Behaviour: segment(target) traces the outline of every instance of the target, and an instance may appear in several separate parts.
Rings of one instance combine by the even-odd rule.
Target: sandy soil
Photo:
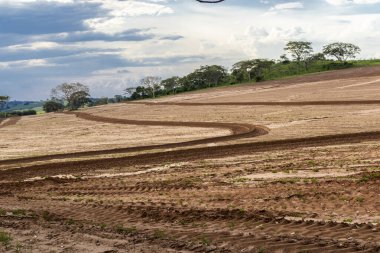
[[[208,129],[192,127],[148,126],[144,127],[131,125],[118,125],[106,123],[91,122],[77,118],[73,115],[59,114],[47,114],[42,116],[32,116],[7,120],[0,126],[0,160],[15,158],[50,154],[76,152],[93,150],[150,145],[186,141],[229,134],[229,130],[219,129]]]
[[[380,100],[379,67],[334,72],[282,81],[222,88],[179,95],[149,102],[157,104],[117,104],[83,110],[75,115],[53,114],[36,117],[15,118],[1,122],[0,133],[2,140],[0,168],[0,252],[298,252],[380,252],[380,144],[380,103],[368,103],[368,100]],[[289,105],[210,105],[209,102],[290,101],[339,101],[353,99],[364,103]],[[170,102],[208,103],[202,106],[163,104]]]

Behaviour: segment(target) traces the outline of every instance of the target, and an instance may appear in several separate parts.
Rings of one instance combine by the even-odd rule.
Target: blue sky
[[[17,100],[38,100],[48,98],[53,87],[64,82],[81,82],[89,86],[94,97],[120,95],[126,87],[134,86],[139,79],[148,75],[156,75],[164,78],[174,75],[185,75],[200,65],[217,64],[229,67],[236,61],[253,58],[278,58],[283,52],[284,45],[290,40],[311,40],[317,53],[325,43],[340,41],[355,43],[363,49],[360,58],[380,58],[380,0],[313,0],[301,1],[273,0],[227,0],[220,4],[201,4],[193,0],[0,0],[0,95],[8,95]]]

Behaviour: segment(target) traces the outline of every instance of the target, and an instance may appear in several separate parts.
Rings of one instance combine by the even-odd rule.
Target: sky
[[[194,0],[0,0],[0,95],[7,95],[16,100],[39,100],[48,99],[52,88],[64,82],[80,82],[89,86],[93,97],[112,96],[123,93],[124,88],[135,86],[142,77],[151,75],[166,78],[172,76],[183,76],[202,65],[218,64],[229,68],[237,61],[256,58],[279,58],[287,41],[294,40],[305,40],[313,42],[314,51],[319,52],[325,44],[339,41],[353,43],[361,47],[362,51],[358,58],[380,58],[380,0],[307,0],[303,1],[275,0],[227,0],[218,4],[201,4]]]

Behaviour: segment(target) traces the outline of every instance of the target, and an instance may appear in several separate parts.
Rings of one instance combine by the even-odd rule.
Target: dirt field
[[[32,117],[14,118],[0,122],[0,252],[305,252],[380,252],[380,67],[359,69],[338,71],[258,84],[225,87],[177,95],[154,100],[89,108],[75,113],[54,114]]]

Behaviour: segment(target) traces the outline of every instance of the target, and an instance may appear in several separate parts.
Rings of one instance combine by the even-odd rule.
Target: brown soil
[[[229,97],[234,88],[228,87],[223,101],[202,102],[204,92],[188,94],[189,98],[196,95],[199,103],[187,102],[186,95],[180,95],[176,101],[151,102],[101,107],[75,113],[78,121],[116,125],[204,128],[210,131],[217,129],[228,130],[230,134],[185,141],[174,141],[163,144],[124,147],[28,157],[0,161],[0,232],[6,232],[12,237],[12,241],[0,243],[0,251],[5,252],[276,252],[380,252],[380,204],[379,200],[380,188],[380,129],[376,126],[379,102],[372,93],[358,101],[334,100],[286,101],[255,104],[235,101]],[[379,67],[339,71],[274,82],[283,85],[308,82],[308,88],[316,86],[318,91],[320,81],[339,80],[339,90],[368,87],[359,78],[376,76],[370,83],[376,82]],[[10,134],[17,119],[4,121]],[[259,106],[255,113],[247,113],[247,106]],[[126,109],[129,119],[114,115]],[[272,94],[273,82],[268,82],[267,94]],[[254,125],[252,118],[260,113],[260,119]],[[291,93],[297,95],[297,89],[294,85]],[[270,131],[263,125],[275,126]],[[337,132],[332,126],[342,127]],[[358,78],[355,82],[346,78]],[[316,131],[313,124],[319,125]]]
[[[17,122],[22,118],[20,117],[12,117],[8,119],[2,119],[0,122],[0,128],[3,128],[17,124]],[[1,122],[4,121],[3,123]]]

